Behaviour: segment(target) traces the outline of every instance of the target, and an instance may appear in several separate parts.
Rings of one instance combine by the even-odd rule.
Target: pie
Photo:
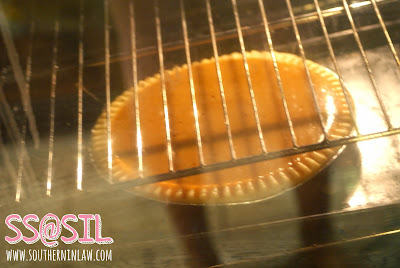
[[[324,141],[324,127],[328,141],[349,136],[353,129],[349,107],[337,75],[325,67],[311,61],[307,63],[314,90],[314,96],[307,76],[303,60],[292,54],[275,52],[275,56],[282,88],[282,93],[270,52],[245,52],[250,76],[246,76],[242,54],[235,53],[219,57],[220,72],[235,157],[239,159],[264,153],[260,140],[260,132],[265,145],[266,153],[293,148],[293,139],[288,121],[292,123],[292,132],[297,146],[304,146]],[[193,204],[225,204],[257,201],[273,196],[306,181],[327,165],[340,151],[340,147],[335,147],[200,174],[135,187],[128,190],[149,198],[166,202]],[[201,166],[200,161],[194,110],[187,64],[165,71],[165,90],[168,104],[164,110],[161,79],[159,74],[141,81],[137,86],[139,107],[143,168],[143,177],[169,173],[169,168],[164,111],[168,114],[172,153],[173,170],[183,170]],[[204,163],[206,165],[232,160],[215,59],[211,58],[192,63],[192,77]],[[112,102],[110,111],[112,160],[112,179],[116,182],[139,178],[134,91],[131,87]],[[104,110],[93,128],[91,150],[93,159],[100,172],[107,174],[108,161],[106,112]],[[250,82],[258,115],[260,128],[257,128],[256,117],[249,87]],[[286,102],[286,111],[283,100],[283,96]]]

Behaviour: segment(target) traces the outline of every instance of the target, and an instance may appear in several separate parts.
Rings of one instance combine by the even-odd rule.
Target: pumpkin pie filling
[[[250,202],[267,198],[293,187],[307,180],[324,167],[338,152],[340,148],[330,148],[322,150],[315,151],[227,169],[136,187],[132,191],[149,198],[167,202],[195,204],[214,204]],[[293,144],[288,117],[289,115],[297,146],[313,144],[323,141],[324,135],[317,107],[314,100],[302,59],[294,55],[285,53],[275,53],[288,113],[285,110],[280,89],[270,53],[253,51],[246,54],[249,68],[250,78],[265,147],[269,152],[292,148]],[[217,72],[214,59],[206,59],[192,64],[193,81],[204,163],[209,164],[231,160],[231,156]],[[242,55],[237,53],[219,57],[223,90],[224,90],[234,150],[237,158],[261,154],[262,150]],[[168,115],[173,153],[172,157],[174,170],[181,170],[200,166],[194,111],[187,65],[165,71],[165,82],[168,104]],[[150,176],[169,172],[164,112],[160,76],[156,75],[140,82],[138,87],[143,163],[143,176]],[[120,181],[139,178],[138,166],[134,90],[130,89],[115,99],[111,105],[111,129],[113,160],[113,180]],[[311,61],[307,61],[319,110],[328,140],[348,136],[352,130],[350,113],[337,76],[329,70]],[[107,166],[107,138],[106,113],[103,112],[92,131],[92,156],[99,170],[106,174]]]

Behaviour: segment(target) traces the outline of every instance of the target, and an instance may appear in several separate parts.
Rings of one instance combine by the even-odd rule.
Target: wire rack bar
[[[113,158],[111,128],[111,100],[110,77],[110,47],[109,26],[110,28],[109,21],[109,0],[104,0],[104,38],[105,46],[104,45],[105,52],[105,80],[106,102],[106,115],[107,149],[107,177],[110,182],[114,181],[113,180],[112,176],[113,170]]]
[[[15,200],[16,202],[20,202],[21,198],[22,188],[22,181],[24,174],[24,160],[23,147],[25,146],[26,132],[26,123],[24,123],[21,130],[21,138],[18,159],[18,163],[16,189]]]
[[[23,178],[26,173],[24,173],[25,159],[26,158],[24,153],[26,138],[27,119],[25,116],[21,131],[21,136],[19,148],[18,161],[17,182],[15,200],[16,202],[20,202],[22,189],[22,182]],[[29,43],[27,59],[25,75],[25,90],[30,97],[30,86],[32,71],[32,52],[33,42],[35,31],[35,25],[33,17],[33,2],[31,2],[31,15],[29,35]]]
[[[58,48],[59,26],[59,18],[57,12],[54,24],[54,35],[53,39],[52,60],[52,71],[51,80],[50,103],[50,119],[49,142],[48,163],[47,174],[46,195],[50,196],[51,194],[52,184],[54,172],[53,166],[54,150],[54,144],[55,122],[55,106],[56,96],[57,76],[58,64],[57,66]]]
[[[234,14],[237,31],[238,36],[243,60],[244,68],[248,85],[253,111],[254,116],[256,123],[257,131],[261,148],[263,153],[266,153],[267,151],[264,139],[260,121],[258,111],[257,104],[255,98],[252,82],[251,80],[249,67],[248,65],[246,52],[241,25],[236,0],[232,0],[233,14]]]
[[[308,66],[303,45],[298,28],[294,15],[293,8],[291,3],[290,0],[286,0],[286,2],[291,20],[296,39],[304,66],[309,85],[313,100],[313,102],[318,114],[319,122],[322,132],[323,130],[324,139],[327,139],[327,132],[325,127],[323,123],[323,119],[322,114],[317,98],[314,86]]]
[[[180,9],[183,34],[184,41],[185,47],[186,60],[187,62],[189,82],[191,95],[192,104],[194,117],[196,136],[198,150],[198,154],[200,165],[204,165],[204,159],[202,142],[199,121],[198,110],[197,106],[195,90],[194,85],[192,69],[192,63],[190,53],[190,47],[188,35],[186,16],[184,6],[183,0],[180,0]]]
[[[84,55],[84,46],[83,42],[84,36],[84,1],[80,0],[79,19],[79,34],[78,57],[78,126],[77,159],[77,184],[76,186],[78,190],[82,190],[83,172],[83,157],[82,153],[83,147],[83,77]]]
[[[281,257],[285,257],[306,252],[313,251],[314,255],[320,249],[338,246],[342,246],[346,247],[352,246],[351,243],[357,242],[370,239],[399,234],[400,233],[400,229],[398,229],[389,231],[370,234],[352,238],[348,238],[336,241],[328,242],[323,242],[325,243],[311,245],[291,250],[287,250],[267,255],[254,257],[237,260],[224,263],[224,266],[232,266],[241,267],[254,266],[255,263],[274,263],[274,258],[275,260]]]
[[[168,159],[169,170],[172,171],[174,170],[173,163],[173,155],[172,148],[171,135],[168,106],[167,95],[166,90],[165,77],[164,58],[162,44],[162,38],[160,22],[159,9],[159,5],[158,0],[155,0],[155,6],[154,4],[155,14],[155,19],[157,35],[157,43],[159,59],[160,69],[160,76],[162,95],[163,108],[165,124]]]
[[[371,0],[374,10],[378,18],[380,24],[387,40],[389,46],[397,65],[400,71],[400,62],[399,58],[395,49],[391,38],[389,34],[387,29],[380,12],[376,0]]]
[[[338,75],[338,77],[346,102],[347,105],[350,112],[350,116],[357,136],[358,135],[360,134],[358,126],[355,119],[355,116],[350,98],[345,88],[340,69],[331,43],[323,15],[319,5],[318,0],[314,0],[314,4],[315,4],[318,16],[324,35],[325,41],[327,45],[329,51],[330,57],[334,65],[336,74]]]
[[[136,30],[135,21],[134,16],[135,18],[135,12],[133,2],[130,2],[129,5],[130,33],[131,41],[132,69],[132,74],[134,95],[135,111],[136,133],[136,141],[138,161],[138,167],[139,177],[143,177],[143,150],[141,130],[140,113],[139,99],[138,92],[138,84],[137,63],[136,40]]]
[[[220,66],[219,61],[218,51],[216,38],[213,20],[212,12],[210,2],[210,0],[206,0],[207,17],[209,25],[210,33],[215,61],[216,69],[217,76],[221,99],[222,106],[223,110],[226,129],[228,138],[230,153],[232,159],[236,159],[236,153],[234,148],[232,134],[231,127],[229,119],[228,112],[225,95]]]
[[[395,128],[391,130],[356,136],[348,137],[332,140],[327,140],[323,142],[304,146],[294,147],[278,151],[270,152],[266,154],[253,155],[251,156],[229,161],[222,162],[186,169],[168,173],[160,174],[143,178],[135,178],[113,185],[113,187],[120,189],[126,189],[126,188],[148,184],[195,175],[230,168],[237,167],[243,165],[251,164],[287,156],[313,151],[345,145],[352,143],[400,134],[400,128]]]
[[[390,119],[388,115],[381,96],[377,86],[376,81],[373,75],[372,70],[370,66],[369,61],[366,54],[364,49],[357,31],[356,28],[349,6],[346,0],[343,0],[343,4],[351,26],[353,33],[355,39],[358,46],[363,59],[371,81],[373,86],[374,92],[378,101],[385,120],[389,130],[393,129]]]
[[[264,27],[264,30],[266,34],[268,46],[270,51],[273,62],[274,70],[276,77],[284,110],[285,111],[285,115],[287,120],[293,146],[297,148],[297,140],[290,114],[288,108],[287,102],[285,96],[282,82],[277,62],[270,29],[268,22],[267,14],[266,14],[264,5],[263,0],[258,1]]]

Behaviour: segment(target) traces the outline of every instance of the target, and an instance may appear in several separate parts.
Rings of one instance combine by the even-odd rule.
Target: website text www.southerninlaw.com
[[[112,250],[92,250],[94,249],[86,250],[81,250],[77,249],[73,250],[67,249],[33,249],[15,250],[11,249],[9,250],[5,250],[7,262],[22,262],[20,261],[35,262],[43,261],[50,262],[65,262],[63,261],[89,262],[96,261],[101,262],[105,262],[112,261]]]

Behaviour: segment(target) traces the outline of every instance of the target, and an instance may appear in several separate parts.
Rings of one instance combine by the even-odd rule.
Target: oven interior
[[[209,0],[125,1],[119,0],[29,1],[5,0],[0,3],[1,48],[0,65],[2,71],[0,83],[0,168],[1,210],[4,217],[11,213],[44,215],[51,212],[57,215],[87,213],[100,214],[103,221],[103,233],[113,237],[113,266],[174,267],[216,266],[239,267],[286,266],[290,265],[309,266],[361,265],[366,266],[397,266],[400,262],[396,249],[400,247],[400,135],[400,102],[399,95],[400,73],[399,49],[400,37],[400,0],[289,0],[283,1],[261,0]],[[110,182],[94,168],[90,153],[91,129],[106,105],[137,82],[155,74],[187,63],[187,51],[192,62],[240,51],[247,50],[288,52],[321,64],[337,73],[354,100],[354,120],[358,128],[350,137],[281,152],[225,163],[141,178],[123,184]],[[346,146],[342,153],[323,171],[299,187],[263,201],[236,205],[204,206],[169,204],[146,199],[125,191],[127,187],[175,178],[181,174],[195,174],[278,157],[333,146]],[[11,233],[2,224],[0,233]],[[74,248],[86,248],[91,246],[74,244]],[[29,248],[44,247],[37,242]],[[20,249],[28,246],[19,244]]]

